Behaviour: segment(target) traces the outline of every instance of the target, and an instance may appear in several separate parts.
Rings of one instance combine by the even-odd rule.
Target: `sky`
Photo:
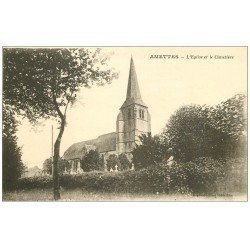
[[[200,104],[215,105],[233,96],[238,93],[247,93],[247,47],[107,47],[102,49],[102,52],[111,55],[109,65],[119,72],[119,78],[115,80],[110,84],[102,87],[82,88],[78,95],[79,101],[72,107],[68,109],[67,120],[67,125],[62,139],[60,155],[62,156],[65,150],[74,143],[90,139],[94,139],[100,135],[111,132],[115,132],[116,128],[116,120],[119,110],[125,99],[128,80],[129,69],[131,54],[133,57],[142,99],[148,107],[151,115],[151,126],[152,134],[157,134],[162,131],[171,115],[182,105],[195,104]],[[18,145],[22,147],[23,156],[22,157],[25,164],[29,167],[37,166],[41,168],[45,159],[51,157],[51,127],[53,124],[54,130],[54,141],[58,133],[58,125],[52,120],[48,120],[41,123],[37,127],[32,127],[27,120],[23,120],[17,131],[18,141]],[[164,55],[161,59],[158,55]]]

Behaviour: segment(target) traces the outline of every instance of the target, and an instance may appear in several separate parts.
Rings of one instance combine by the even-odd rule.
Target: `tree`
[[[60,146],[66,124],[66,117],[68,106],[73,105],[77,97],[77,93],[81,87],[90,87],[94,85],[102,86],[110,82],[118,75],[107,67],[108,56],[102,55],[100,49],[82,49],[68,48],[69,49],[55,48],[50,49],[44,48],[34,49],[4,49],[3,53],[4,69],[3,67],[4,96],[5,102],[14,107],[18,114],[28,118],[30,122],[34,124],[40,119],[46,119],[55,118],[59,125],[59,132],[54,145],[54,154],[53,159],[54,169],[53,173],[54,193],[54,200],[60,199],[59,187],[58,162],[60,155]]]
[[[120,165],[121,170],[127,170],[129,169],[131,164],[127,157],[125,153],[123,153],[119,155],[118,158]]]
[[[9,106],[3,103],[3,131],[2,135],[3,143],[3,149],[2,154],[3,152],[2,165],[2,170],[3,178],[2,176],[3,184],[3,189],[14,188],[18,178],[20,178],[24,171],[26,170],[21,158],[22,154],[21,149],[17,144],[17,139],[16,135],[18,122],[16,121],[14,113]]]
[[[102,160],[98,151],[96,150],[90,150],[84,157],[82,161],[82,169],[87,172],[95,170],[100,170],[102,166],[102,164],[101,166]]]
[[[110,154],[107,159],[106,163],[107,167],[107,170],[110,171],[111,167],[113,170],[116,165],[119,166],[120,163],[119,162],[117,155],[113,154]]]
[[[58,170],[59,174],[61,174],[65,172],[66,169],[66,172],[70,172],[69,171],[71,167],[68,161],[64,159],[60,158],[59,157],[58,164]],[[44,172],[51,175],[52,173],[52,159],[51,157],[47,159],[46,159],[43,164],[43,172]]]
[[[243,145],[246,145],[246,136],[243,135],[246,130],[246,117],[243,112],[245,95],[236,95],[236,96],[214,107],[197,105],[188,105],[180,108],[171,116],[163,134],[166,146],[172,148],[174,157],[182,161],[190,161],[199,157],[211,157],[215,159],[239,156],[243,148]]]
[[[132,152],[133,158],[133,162],[135,165],[136,169],[146,168],[150,166],[155,165],[163,161],[166,155],[166,148],[161,139],[159,136],[154,136],[153,138],[150,132],[148,135],[144,134],[140,136],[141,144],[136,146],[134,150]]]
[[[235,157],[242,156],[246,156],[247,152],[247,104],[247,100],[245,95],[241,94],[237,94],[231,98],[219,104],[212,110],[211,117],[211,123],[214,128],[227,135],[227,141],[223,144],[221,149],[223,149],[225,155]]]
[[[222,133],[212,126],[210,116],[212,108],[205,105],[204,106],[198,105],[188,105],[180,108],[171,116],[169,121],[163,134],[167,146],[173,149],[173,153],[174,157],[180,160],[185,161],[190,161],[198,157],[210,157],[214,156],[215,157],[222,144],[226,139],[226,134]]]

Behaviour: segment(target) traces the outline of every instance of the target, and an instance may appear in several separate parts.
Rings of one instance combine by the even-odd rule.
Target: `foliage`
[[[122,171],[114,173],[94,171],[76,175],[62,175],[60,179],[60,184],[62,188],[67,189],[81,188],[89,192],[93,191],[119,193],[135,193],[139,194],[146,193],[165,193],[201,195],[231,194],[234,190],[235,180],[237,180],[241,186],[239,192],[246,192],[247,183],[246,178],[246,163],[239,158],[237,161],[230,159],[225,162],[214,160],[210,158],[199,158],[192,162],[180,163],[175,163],[171,167],[161,164],[136,171]],[[18,188],[22,189],[43,188],[52,187],[52,177],[45,176],[43,177],[23,178],[18,181]],[[239,179],[244,175],[245,181]],[[231,171],[233,165],[234,172]],[[234,171],[238,168],[240,171]],[[245,171],[241,171],[243,168]]]
[[[218,105],[212,110],[211,117],[211,122],[214,127],[221,132],[227,134],[227,140],[224,144],[222,150],[224,150],[224,154],[228,157],[232,157],[247,156],[247,138],[246,134],[247,128],[247,105],[246,100],[247,102],[246,96],[242,94],[238,94],[224,102]]]
[[[225,175],[226,171],[225,166],[221,162],[214,160],[210,158],[196,158],[194,161],[181,164],[176,168],[181,167],[181,179],[182,187],[184,186],[183,184],[185,183],[188,191],[195,195],[207,195],[216,193],[217,189],[217,180]],[[180,186],[180,184],[175,182],[175,185]],[[170,179],[172,179],[170,175]]]
[[[236,95],[236,96],[214,107],[210,107],[205,105],[192,105],[184,106],[179,109],[171,116],[163,134],[166,147],[172,148],[175,158],[184,161],[191,161],[198,157],[211,157],[215,159],[230,157],[238,157],[242,151],[244,145],[246,145],[246,136],[244,136],[244,131],[246,131],[246,119],[243,111],[245,96],[243,95]]]
[[[217,143],[224,139],[222,135],[217,132],[209,123],[209,118],[210,108],[206,106],[194,105],[190,105],[182,107],[176,111],[174,115],[171,116],[164,133],[165,140],[167,145],[172,148],[174,157],[183,161],[188,161],[192,160],[197,157],[210,156],[220,148],[220,143]]]
[[[46,188],[52,188],[53,186],[53,178],[50,176],[34,176],[32,177],[26,177],[19,179],[17,184],[16,188],[20,190],[26,189],[31,190],[35,188],[43,189]]]
[[[81,87],[90,87],[93,85],[101,86],[111,82],[117,75],[111,69],[107,68],[107,63],[108,57],[100,53],[100,49],[82,49],[69,48],[65,49],[59,48],[41,48],[27,49],[19,48],[11,49],[7,48],[3,50],[3,92],[4,102],[13,107],[18,114],[28,118],[31,123],[35,123],[40,119],[46,119],[55,118],[59,124],[59,133],[54,145],[54,157],[53,161],[54,165],[54,196],[56,200],[60,198],[59,188],[58,167],[58,162],[60,155],[60,146],[66,123],[66,115],[68,106],[74,104],[77,97],[77,93]]]
[[[129,170],[130,168],[131,163],[130,162],[125,153],[123,153],[118,156],[118,157],[120,168],[120,170]]]
[[[121,171],[129,170],[130,168],[131,163],[128,158],[126,154],[124,153],[123,153],[119,155],[118,156],[114,154],[109,155],[106,161],[107,169],[109,172],[111,168],[114,170],[116,165],[118,166],[118,170]]]
[[[87,172],[95,170],[101,170],[102,168],[102,158],[100,156],[99,152],[96,150],[90,150],[84,157],[82,161],[82,169],[86,172]]]
[[[216,128],[230,135],[235,138],[237,138],[241,137],[244,132],[245,131],[247,126],[246,107],[246,96],[242,94],[238,94],[216,106],[211,115],[212,119],[213,119],[213,123]]]
[[[107,159],[106,161],[107,169],[109,172],[111,168],[114,170],[116,165],[120,168],[120,163],[118,158],[117,155],[113,154],[110,154]]]
[[[71,167],[68,161],[64,159],[60,158],[58,162],[59,175],[60,174],[66,172],[64,171],[69,172]],[[52,173],[52,159],[51,157],[47,159],[46,159],[43,164],[43,172],[51,175]]]
[[[94,171],[76,175],[62,175],[60,179],[60,186],[65,189],[81,188],[87,191],[97,191],[104,192],[121,193],[125,192],[132,193],[151,193],[162,192],[167,189],[167,182],[165,182],[166,169],[162,168],[151,168],[138,171],[122,171],[114,173],[106,172],[100,172]],[[41,177],[22,178],[19,181],[18,189],[46,188],[52,187],[52,178],[48,176],[43,176]]]
[[[2,171],[3,189],[9,189],[14,187],[18,179],[24,173],[25,167],[21,159],[22,155],[21,148],[17,144],[17,136],[16,138],[17,126],[18,124],[15,118],[15,114],[9,105],[3,104],[3,128],[2,139],[3,147],[2,152],[3,156],[2,161]]]
[[[248,176],[247,171],[247,158],[245,157],[240,157],[236,158],[229,158],[224,161],[226,172],[224,177],[220,178],[219,182],[218,183],[218,192],[222,194],[242,193],[245,194],[247,193],[247,185],[248,179],[247,181]]]
[[[50,49],[46,48],[32,49],[17,48],[13,49],[5,48],[3,52],[4,68],[4,98],[6,103],[14,106],[16,111],[28,118],[31,122],[35,122],[41,118],[47,119],[54,117],[58,119],[59,123],[61,122],[58,108],[66,107],[68,103],[73,104],[77,98],[76,94],[80,87],[89,87],[94,84],[103,85],[110,82],[116,75],[111,70],[106,67],[107,63],[108,57],[100,53],[101,49],[91,50],[82,48],[80,49],[71,48],[67,49],[57,48]]]
[[[165,159],[166,155],[166,151],[167,151],[165,146],[162,142],[160,137],[156,136],[152,137],[151,133],[146,134],[148,135],[144,134],[140,136],[141,144],[136,146],[134,150],[132,152],[133,158],[133,162],[135,165],[135,170],[145,168],[149,166],[155,165],[161,162]]]

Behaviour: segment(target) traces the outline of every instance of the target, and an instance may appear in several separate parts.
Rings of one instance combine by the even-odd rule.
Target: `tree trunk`
[[[60,149],[61,139],[64,131],[65,123],[65,116],[61,121],[61,125],[60,130],[58,136],[54,145],[54,149],[53,164],[53,188],[54,198],[55,200],[59,200],[60,198],[60,192],[59,187],[60,189],[59,180],[59,174],[58,163],[60,155]]]

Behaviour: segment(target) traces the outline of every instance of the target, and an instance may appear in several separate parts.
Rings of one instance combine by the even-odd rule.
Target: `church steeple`
[[[134,63],[133,58],[131,55],[130,65],[129,76],[128,80],[127,93],[126,99],[122,106],[122,108],[130,105],[135,103],[146,107],[146,106],[142,100],[139,87],[136,73]]]
[[[134,62],[131,56],[127,90],[127,94],[125,102],[123,104],[117,117],[116,128],[116,151],[118,154],[127,153],[131,160],[132,155],[131,153],[136,145],[140,144],[140,135],[149,133],[151,130],[151,120],[149,112],[147,107],[142,100],[136,74]]]

